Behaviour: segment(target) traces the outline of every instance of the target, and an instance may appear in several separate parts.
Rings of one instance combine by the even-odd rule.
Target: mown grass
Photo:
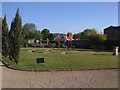
[[[90,50],[79,50],[81,49],[67,50],[68,54],[63,54],[61,53],[65,51],[63,49],[59,50],[57,49],[43,48],[21,48],[20,55],[19,63],[17,64],[16,64],[8,59],[9,58],[3,58],[5,62],[7,62],[9,65],[18,69],[29,70],[77,70],[86,69],[90,69],[113,68],[117,68],[118,66],[118,56],[114,56],[113,57],[112,52],[94,52]],[[43,56],[45,60],[45,64],[44,65],[36,63],[36,58],[43,58]],[[35,50],[35,52],[31,52],[29,51],[33,49]],[[44,53],[44,54],[42,53],[43,51]]]

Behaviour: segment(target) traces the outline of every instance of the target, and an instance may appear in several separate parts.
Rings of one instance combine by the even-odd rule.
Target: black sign
[[[44,63],[44,58],[37,58],[37,63]]]

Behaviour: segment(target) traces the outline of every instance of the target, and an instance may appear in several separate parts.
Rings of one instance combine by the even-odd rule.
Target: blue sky
[[[37,27],[39,30],[43,30],[45,28],[49,29],[52,33],[57,33],[55,32],[64,33],[71,32],[76,33],[80,32],[87,28],[94,28],[96,29],[100,32],[101,31],[105,28],[111,25],[118,25],[118,3],[116,2],[81,2],[77,3],[69,2],[47,2],[43,3],[43,2],[21,2],[2,2],[2,18],[6,14],[9,27],[10,27],[11,22],[15,15],[17,8],[21,9],[20,10],[20,14],[22,18],[22,22],[23,26],[25,23],[34,23]]]
[[[119,14],[118,21],[118,25],[120,25],[120,1],[118,4],[118,16]]]

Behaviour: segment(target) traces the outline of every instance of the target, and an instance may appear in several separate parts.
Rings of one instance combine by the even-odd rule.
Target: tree
[[[2,21],[2,55],[5,56],[5,57],[9,55],[9,45],[8,40],[9,42],[8,37],[8,25],[6,21],[6,15],[5,15],[3,20]]]
[[[98,34],[97,33],[95,29],[85,29],[84,31],[80,33],[80,39],[88,39],[89,36],[94,34]]]
[[[10,54],[10,59],[15,61],[16,64],[18,64],[19,60],[19,56],[20,48],[21,40],[20,42],[21,38],[20,36],[21,36],[22,23],[21,18],[19,14],[19,10],[18,8],[14,19],[11,23],[11,28],[9,34],[10,41],[9,39],[10,43],[10,52],[9,56]]]
[[[26,40],[30,39],[34,39],[35,37],[36,32],[37,28],[35,24],[31,23],[27,23],[23,25],[22,29],[22,33],[25,39]]]
[[[107,36],[106,35],[98,34],[92,34],[94,35],[90,35],[88,39],[89,41],[89,45],[90,43],[91,47],[95,47],[94,48],[99,45],[104,41],[107,40]]]
[[[48,36],[49,38],[50,31],[47,29],[43,29],[41,33],[43,34],[43,39],[46,40],[47,40]]]
[[[53,33],[50,33],[48,37],[49,40],[54,40],[55,36]]]
[[[36,30],[34,31],[35,39],[38,40],[42,39],[43,36],[42,35],[40,31],[38,30]]]
[[[73,35],[73,39],[80,39],[80,33],[75,34]]]
[[[98,44],[106,40],[107,38],[107,36],[106,35],[98,34],[93,34],[95,35],[91,35],[90,34],[89,39],[93,44]]]
[[[23,25],[22,29],[22,33],[23,41],[22,41],[24,46],[26,46],[28,44],[28,40],[33,39],[35,39],[36,42],[36,40],[40,40],[44,37],[43,36],[40,31],[41,30],[37,30],[37,28],[35,24],[33,23],[27,23]]]

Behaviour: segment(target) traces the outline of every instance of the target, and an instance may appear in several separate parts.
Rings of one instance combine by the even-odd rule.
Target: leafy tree
[[[21,34],[22,24],[21,18],[19,14],[19,10],[18,8],[14,19],[11,23],[11,28],[9,34],[10,41],[9,39],[10,43],[10,52],[9,56],[10,54],[10,59],[15,61],[16,65],[19,61],[19,56],[20,48],[21,40],[20,42],[21,38]]]
[[[49,40],[54,40],[55,36],[53,33],[50,33],[48,37]]]
[[[98,34],[97,33],[95,29],[85,29],[84,31],[80,33],[80,39],[88,39],[89,36],[94,34]]]
[[[36,29],[38,28],[36,26],[34,23],[27,23],[23,25],[22,30],[22,38],[23,38],[22,42],[25,47],[28,43],[28,40],[31,39],[39,40],[42,39],[42,35],[40,31]]]
[[[43,37],[40,31],[39,30],[35,30],[34,33],[36,41],[37,40],[39,40],[43,38]]]
[[[6,16],[4,16],[4,19],[2,21],[2,55],[6,57],[7,56],[9,55],[9,45],[8,40],[9,42],[8,37],[8,26],[6,20]]]
[[[27,23],[23,25],[22,29],[22,33],[24,37],[26,40],[30,39],[34,39],[35,37],[35,33],[36,35],[35,31],[36,33],[37,27],[36,28],[35,24],[31,23]]]
[[[94,48],[99,45],[106,40],[107,40],[107,36],[106,35],[98,34],[92,34],[94,35],[90,35],[88,39],[89,41],[89,45],[90,43],[91,47],[95,47]]]
[[[73,39],[80,39],[80,33],[75,34],[73,35]]]
[[[46,40],[47,40],[48,36],[49,38],[50,31],[47,29],[43,29],[41,33],[43,34],[43,39]]]
[[[98,34],[94,34],[89,36],[89,40],[94,44],[98,44],[106,40],[107,40],[107,36],[106,35]]]

